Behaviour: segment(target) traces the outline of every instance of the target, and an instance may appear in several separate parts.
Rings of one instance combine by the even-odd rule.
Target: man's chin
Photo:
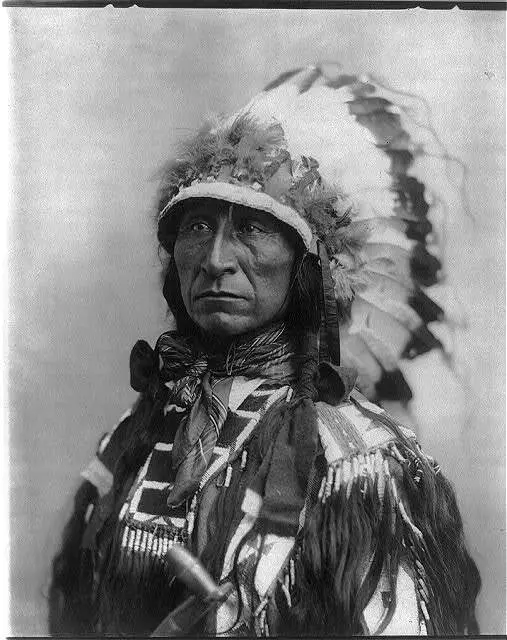
[[[206,334],[223,338],[229,336],[240,335],[256,328],[255,324],[250,319],[240,315],[231,314],[221,311],[201,315],[193,320]]]

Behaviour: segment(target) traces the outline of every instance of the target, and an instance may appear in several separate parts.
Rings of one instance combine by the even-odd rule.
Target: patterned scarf
[[[226,354],[221,346],[212,345],[207,347],[193,337],[184,337],[173,331],[162,334],[157,342],[156,348],[161,360],[160,375],[164,382],[178,380],[173,390],[173,396],[181,401],[181,406],[191,406],[196,399],[197,389],[204,374],[208,371],[217,377],[238,376],[261,377],[283,384],[294,380],[294,371],[295,351],[294,338],[283,321],[272,325],[267,329],[249,335],[239,336],[229,344]]]
[[[170,392],[169,403],[166,407],[166,411],[173,405],[186,411],[176,434],[172,450],[172,463],[176,476],[173,487],[167,500],[169,508],[176,508],[194,494],[208,466],[218,438],[227,416],[230,393],[233,377],[241,375],[250,378],[260,377],[274,381],[281,385],[289,384],[295,380],[297,369],[295,345],[284,323],[278,323],[249,337],[241,336],[230,344],[226,353],[216,349],[205,352],[199,342],[190,338],[183,338],[173,331],[160,335],[154,352],[159,356],[160,367],[159,376]]]

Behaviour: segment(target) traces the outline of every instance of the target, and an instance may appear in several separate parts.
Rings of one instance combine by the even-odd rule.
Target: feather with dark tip
[[[355,85],[358,81],[358,77],[355,75],[342,74],[337,77],[333,79],[326,79],[326,86],[333,89],[339,89],[345,86]]]
[[[433,229],[431,222],[427,219],[421,219],[416,221],[412,220],[406,220],[406,237],[419,243],[424,243],[428,235],[432,233]]]
[[[415,281],[421,285],[427,287],[434,285],[439,281],[439,272],[442,267],[440,260],[428,252],[423,243],[416,243],[412,250],[410,258],[410,266],[412,275]]]
[[[264,91],[269,91],[276,88],[292,78],[294,76],[302,71],[301,66],[299,68],[289,71],[283,73],[274,80],[264,87]]]
[[[395,208],[395,213],[404,218],[404,212],[408,212],[420,218],[426,218],[429,210],[429,205],[426,200],[424,194],[425,190],[425,186],[414,177],[401,174],[398,174],[391,189],[396,193],[399,200],[399,209]]]
[[[377,111],[370,113],[356,116],[357,121],[371,131],[375,136],[378,145],[389,145],[389,148],[402,149],[406,149],[410,148],[410,139],[408,134],[400,125],[400,118],[398,114],[392,113],[385,111],[383,112]]]
[[[380,380],[376,383],[375,388],[379,398],[387,400],[395,400],[404,403],[409,402],[413,397],[412,391],[402,372],[398,369],[397,371],[384,372]]]
[[[425,323],[436,322],[443,322],[445,315],[444,310],[418,287],[416,287],[413,293],[409,296],[408,301],[418,314]]]
[[[412,332],[412,338],[405,348],[402,354],[402,358],[409,359],[413,359],[418,356],[429,352],[434,349],[439,349],[443,350],[443,345],[431,332],[425,325],[421,325],[418,329]]]
[[[311,88],[315,81],[321,77],[321,70],[317,67],[310,70],[307,77],[303,79],[302,83],[299,86],[299,92],[302,94],[306,92]]]
[[[397,149],[387,146],[382,148],[391,161],[391,166],[390,171],[393,176],[404,175],[406,174],[413,162],[414,155],[407,149]]]
[[[400,324],[409,331],[414,332],[420,325],[421,319],[412,307],[404,302],[397,300],[391,299],[386,296],[379,295],[374,291],[369,291],[362,293],[356,293],[356,299],[371,309],[375,309],[376,312],[389,315],[394,321]]]

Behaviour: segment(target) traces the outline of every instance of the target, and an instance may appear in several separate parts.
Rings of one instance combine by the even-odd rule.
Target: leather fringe
[[[431,618],[431,592],[424,571],[426,549],[423,534],[413,520],[403,489],[403,466],[415,478],[421,469],[415,464],[413,452],[399,444],[392,444],[363,454],[358,454],[329,465],[321,481],[316,503],[310,511],[304,532],[278,576],[278,580],[269,591],[255,612],[255,629],[260,635],[269,636],[273,610],[282,621],[281,633],[304,635],[356,635],[381,633],[388,626],[396,606],[396,582],[401,559],[410,557],[418,572],[414,582],[417,592],[421,626],[431,633],[433,628]],[[389,583],[389,596],[386,600],[384,615],[377,629],[365,629],[362,614],[376,589],[384,569]]]

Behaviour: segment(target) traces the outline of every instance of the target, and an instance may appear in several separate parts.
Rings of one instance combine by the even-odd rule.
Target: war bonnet
[[[425,185],[411,173],[415,158],[423,152],[409,132],[405,110],[397,104],[392,95],[369,77],[345,74],[338,64],[325,64],[292,71],[280,76],[236,114],[214,121],[185,143],[164,170],[159,195],[158,238],[169,251],[177,218],[185,201],[196,198],[214,198],[265,211],[292,228],[299,236],[306,251],[317,253],[318,242],[327,249],[334,292],[341,321],[342,363],[358,369],[360,389],[372,400],[390,396],[407,401],[411,395],[398,366],[400,360],[443,346],[428,329],[427,323],[443,319],[443,311],[424,291],[438,281],[440,268]]]

